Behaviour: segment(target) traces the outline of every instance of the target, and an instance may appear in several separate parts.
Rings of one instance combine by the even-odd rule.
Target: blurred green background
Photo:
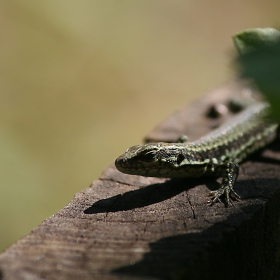
[[[142,141],[142,137],[158,123],[174,111],[234,76],[231,62],[235,54],[231,36],[245,28],[275,26],[279,23],[280,2],[275,0],[257,1],[213,1],[191,0],[187,1],[103,0],[57,0],[39,1],[15,0],[0,2],[0,99],[1,128],[0,132],[1,166],[0,209],[0,252],[34,228],[44,219],[55,213],[69,202],[76,192],[89,186],[113,160],[127,148]]]

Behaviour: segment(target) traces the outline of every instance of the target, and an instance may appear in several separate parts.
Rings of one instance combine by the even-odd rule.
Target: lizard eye
[[[139,154],[138,157],[139,160],[145,162],[151,162],[155,161],[156,155],[156,150],[153,150],[149,151],[145,151]]]

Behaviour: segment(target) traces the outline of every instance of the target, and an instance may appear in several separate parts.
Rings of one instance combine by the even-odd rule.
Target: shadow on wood
[[[275,265],[274,259],[277,255],[277,250],[274,243],[278,241],[280,236],[274,236],[274,232],[278,222],[271,213],[270,204],[265,210],[256,205],[252,205],[243,207],[242,212],[229,215],[223,223],[217,223],[202,232],[177,235],[161,239],[155,242],[150,244],[150,252],[146,253],[140,262],[114,270],[114,272],[121,275],[125,275],[149,277],[153,276],[157,279],[251,279],[277,279],[275,272],[279,269]],[[280,191],[274,198],[277,204],[280,199]],[[254,213],[254,217],[246,217],[243,213]]]

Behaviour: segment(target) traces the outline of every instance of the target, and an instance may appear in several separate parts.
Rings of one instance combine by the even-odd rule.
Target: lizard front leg
[[[240,198],[240,196],[234,191],[233,187],[236,180],[238,176],[239,171],[239,167],[238,164],[232,162],[228,162],[223,164],[218,167],[217,168],[222,177],[222,181],[221,186],[218,190],[214,191],[211,191],[210,194],[213,198],[212,200],[212,204],[216,202],[224,193],[225,195],[226,204],[229,205],[230,199],[230,194],[233,194],[235,198]]]

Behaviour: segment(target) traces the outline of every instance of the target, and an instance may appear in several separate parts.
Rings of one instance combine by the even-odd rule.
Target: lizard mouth
[[[115,165],[118,171],[119,171],[126,174],[135,175],[139,175],[149,177],[149,176],[153,177],[156,176],[158,168],[152,164],[147,163],[139,161],[133,161],[126,158],[122,156],[119,156],[115,161]]]
[[[138,170],[145,169],[144,166],[142,166],[138,165],[141,163],[137,162],[130,161],[126,158],[122,156],[119,156],[115,161],[115,165],[118,171],[128,174],[136,175],[140,175]]]

